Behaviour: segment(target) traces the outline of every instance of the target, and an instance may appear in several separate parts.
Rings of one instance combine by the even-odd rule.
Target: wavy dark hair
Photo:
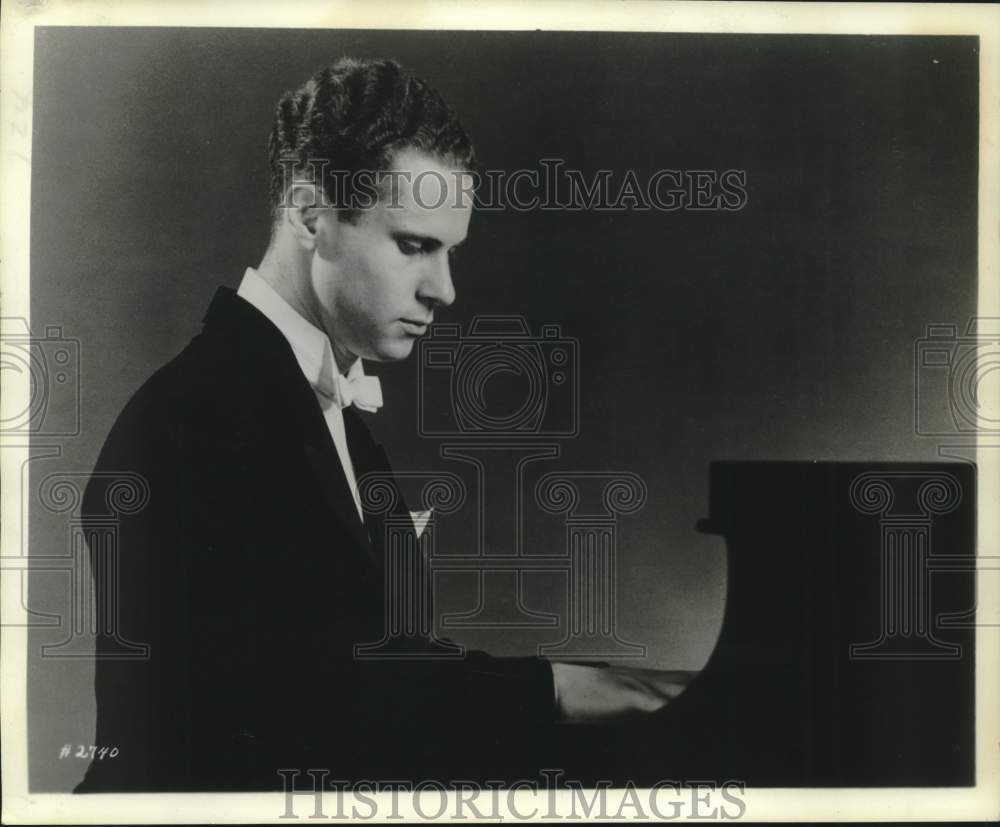
[[[328,204],[340,207],[338,215],[342,220],[355,221],[358,210],[350,207],[357,202],[350,187],[353,173],[389,171],[396,153],[409,148],[420,150],[460,170],[473,170],[477,162],[471,140],[453,111],[433,88],[391,59],[357,59],[345,57],[315,73],[300,89],[284,94],[277,105],[268,147],[271,175],[270,195],[272,218],[277,219],[291,175],[317,175]],[[331,173],[337,175],[337,184],[332,183]]]

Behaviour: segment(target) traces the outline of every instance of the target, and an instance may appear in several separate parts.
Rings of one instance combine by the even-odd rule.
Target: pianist
[[[384,404],[378,379],[365,374],[364,361],[404,360],[435,317],[457,298],[448,263],[467,233],[472,211],[473,150],[463,126],[435,91],[392,61],[342,59],[279,100],[269,144],[272,173],[272,231],[263,259],[240,276],[238,289],[219,288],[192,343],[134,394],[110,432],[83,500],[86,530],[96,533],[108,482],[121,474],[140,474],[150,489],[147,506],[121,523],[118,592],[95,575],[98,609],[105,618],[117,612],[116,627],[97,638],[97,744],[118,747],[116,760],[94,762],[77,792],[281,789],[280,768],[327,767],[343,778],[455,778],[502,770],[501,757],[520,757],[529,768],[531,737],[553,722],[615,720],[658,710],[683,690],[683,676],[661,671],[551,663],[539,658],[497,658],[475,651],[458,660],[358,660],[353,646],[381,637],[385,597],[357,481],[367,471],[389,471],[363,420]],[[125,641],[149,646],[146,658],[115,658]],[[375,187],[351,189],[367,170]],[[317,180],[317,169],[338,174]]]

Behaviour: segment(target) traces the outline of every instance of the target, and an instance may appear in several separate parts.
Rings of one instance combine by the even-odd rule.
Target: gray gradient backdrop
[[[39,29],[36,44],[31,244],[33,331],[55,324],[81,343],[80,436],[56,441],[63,455],[33,463],[32,482],[53,471],[89,471],[116,413],[142,382],[194,335],[216,286],[234,285],[264,251],[268,228],[265,140],[275,101],[320,66],[342,55],[395,57],[437,86],[466,122],[486,166],[511,170],[554,156],[583,171],[636,169],[641,179],[658,169],[746,169],[748,204],[741,212],[483,212],[473,218],[472,236],[457,265],[458,302],[439,318],[464,323],[477,314],[522,314],[534,328],[552,322],[580,343],[581,435],[563,443],[561,460],[530,467],[529,482],[547,470],[627,470],[641,475],[649,487],[646,507],[619,523],[619,633],[649,647],[648,665],[696,669],[708,658],[721,620],[725,549],[693,528],[707,512],[707,467],[712,459],[914,460],[935,458],[936,443],[913,436],[913,344],[928,323],[962,323],[976,311],[977,55],[975,38],[165,29]],[[86,659],[38,658],[38,646],[65,638],[66,627],[34,630],[29,676],[31,784],[37,790],[68,789],[83,773],[85,761],[58,758],[61,745],[93,742],[92,664]],[[469,470],[439,457],[440,441],[417,437],[417,364],[373,366],[383,380],[386,405],[372,423],[398,469]],[[498,653],[523,653],[561,638],[560,628],[450,631],[451,636]],[[68,521],[33,506],[30,538],[32,554],[66,553]],[[562,551],[562,523],[527,509],[528,552]],[[60,613],[67,607],[66,576],[38,575],[29,594],[32,609]],[[527,577],[530,606],[559,612],[563,585],[553,574]],[[457,575],[440,583],[444,608],[471,609],[473,582]],[[441,536],[449,551],[467,549],[470,534],[460,515]],[[51,405],[66,408],[73,400],[56,393]]]

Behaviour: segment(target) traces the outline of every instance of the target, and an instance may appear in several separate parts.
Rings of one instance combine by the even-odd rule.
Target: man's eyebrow
[[[398,229],[391,232],[393,238],[403,240],[415,242],[419,243],[427,249],[431,250],[435,250],[444,245],[442,240],[434,236],[427,235],[404,229]],[[466,237],[452,245],[450,245],[452,249],[456,249],[461,246],[468,240],[468,235]]]

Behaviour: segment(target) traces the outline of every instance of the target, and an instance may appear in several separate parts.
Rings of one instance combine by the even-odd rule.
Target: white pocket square
[[[418,539],[422,536],[427,524],[433,513],[433,508],[425,511],[411,511],[410,513]]]

